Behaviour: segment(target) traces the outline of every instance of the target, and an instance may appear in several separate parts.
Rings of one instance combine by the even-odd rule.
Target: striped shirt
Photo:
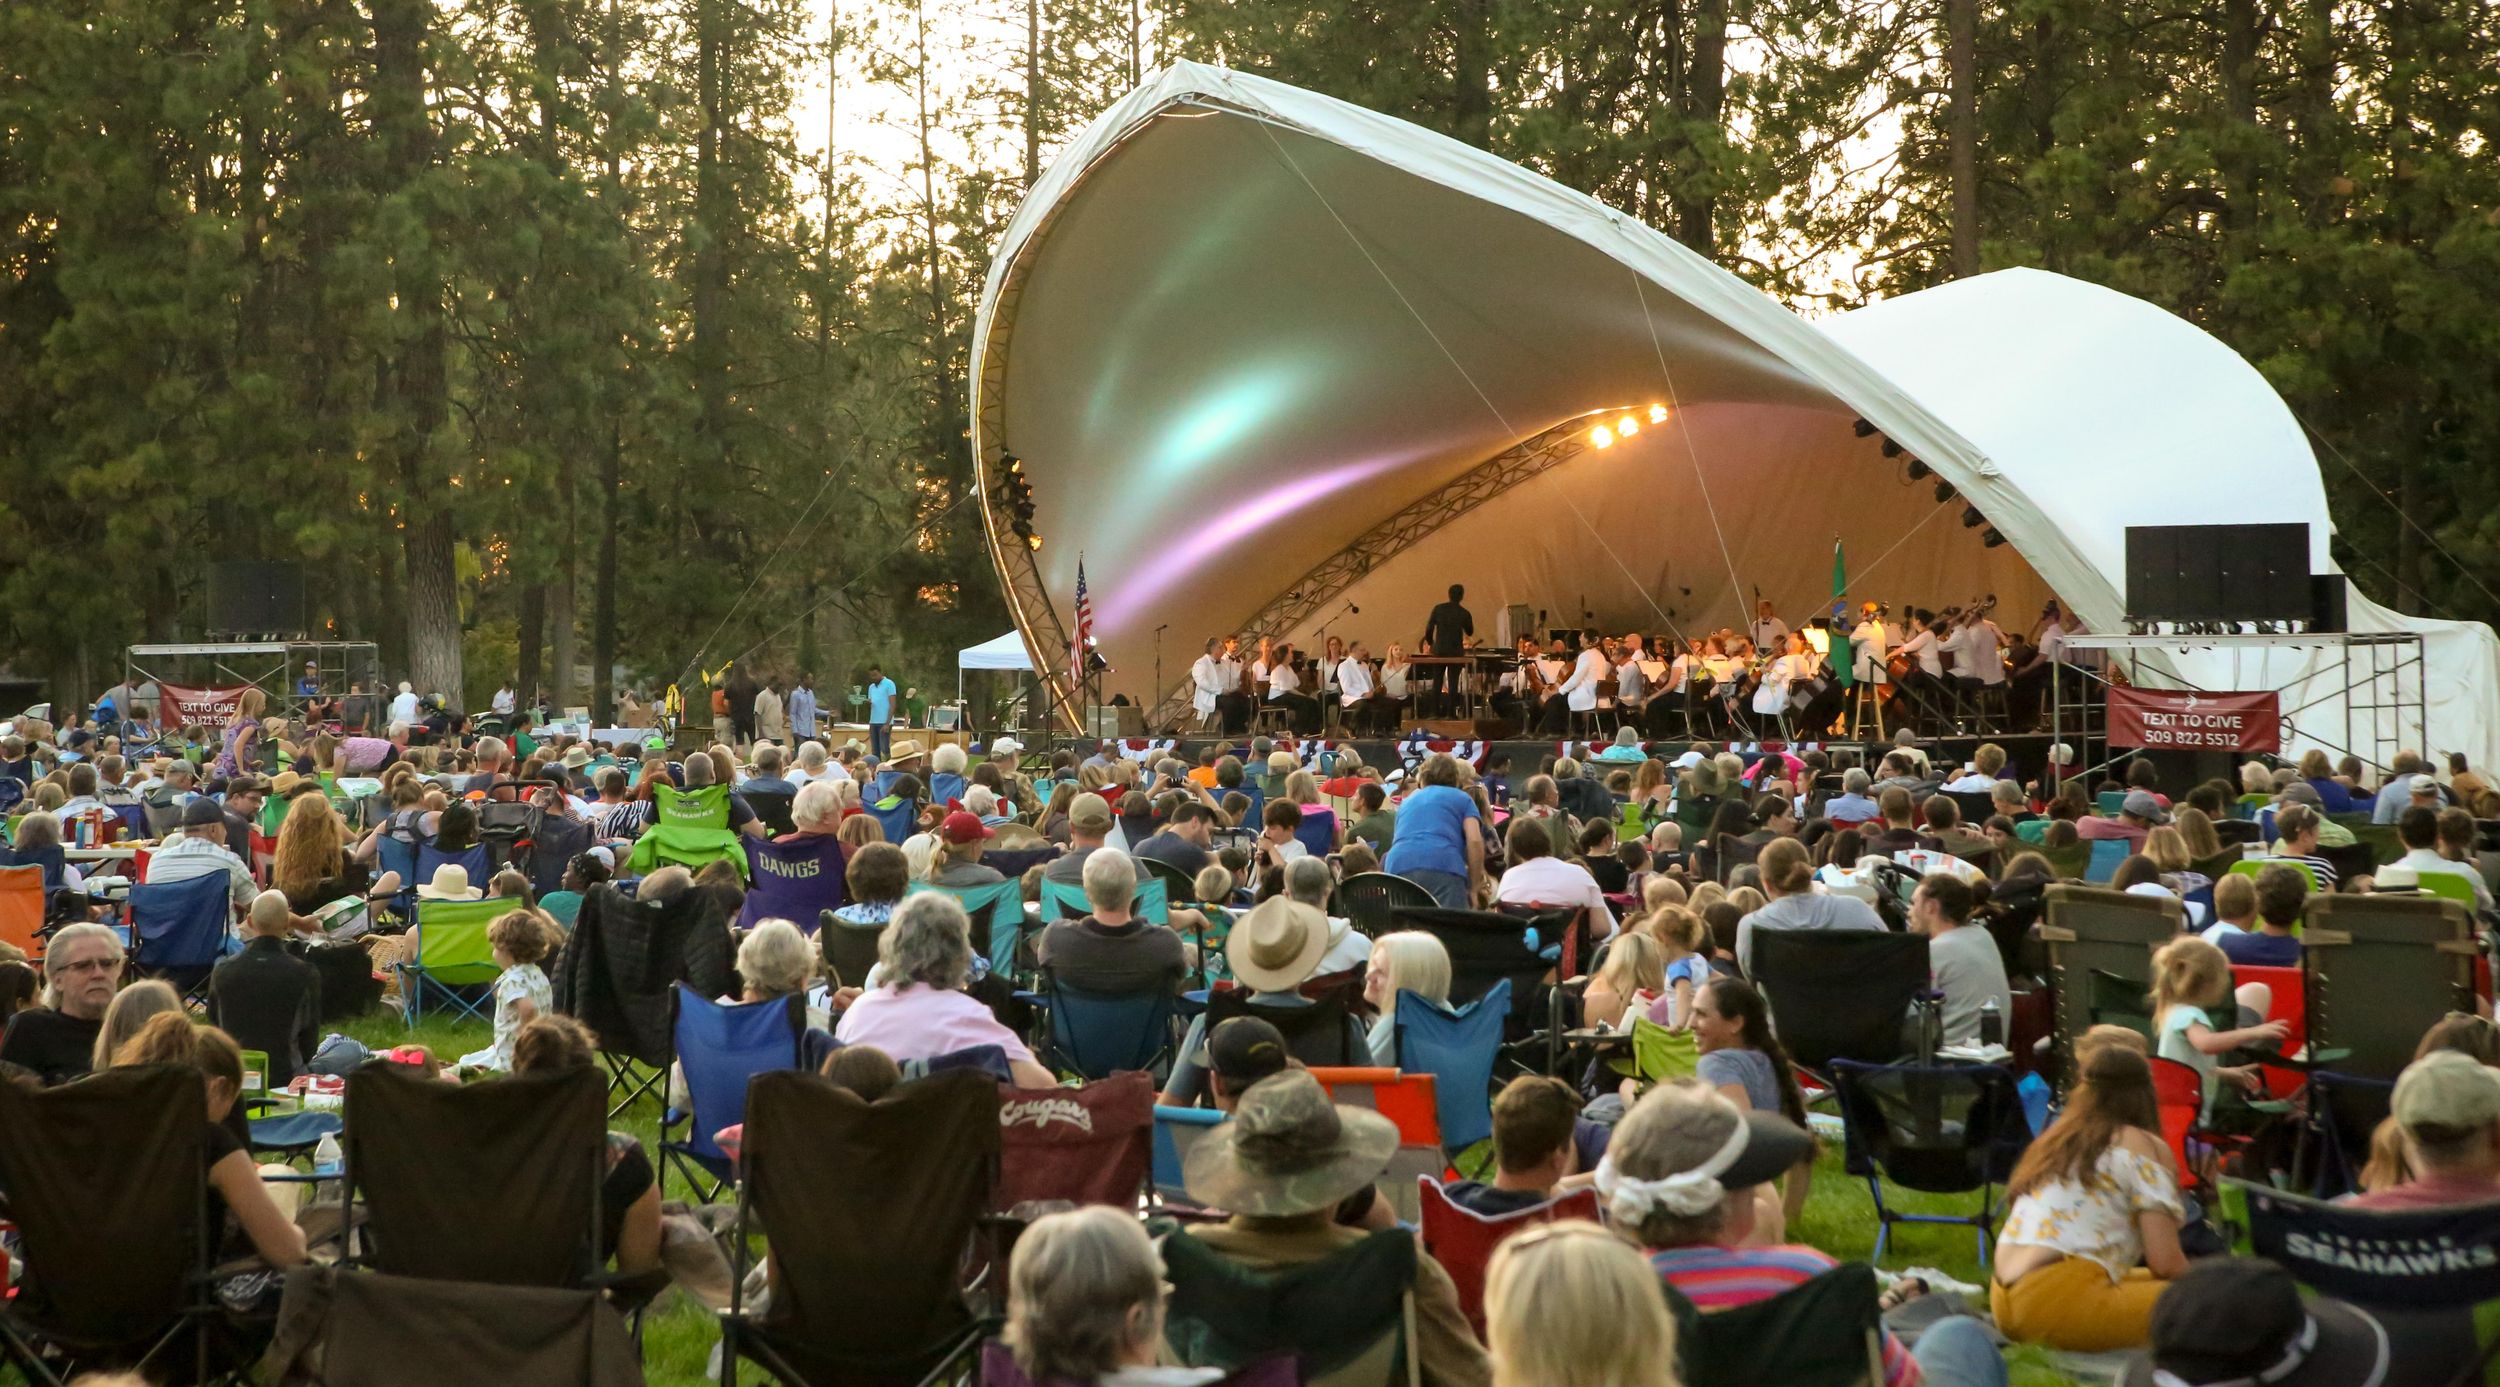
[[[1815,1278],[1839,1264],[1833,1258],[1814,1248],[1796,1245],[1755,1248],[1699,1245],[1649,1250],[1650,1262],[1664,1280],[1705,1312],[1745,1305],[1777,1295]],[[1923,1380],[1917,1362],[1887,1329],[1882,1342],[1887,1387],[1919,1387]]]

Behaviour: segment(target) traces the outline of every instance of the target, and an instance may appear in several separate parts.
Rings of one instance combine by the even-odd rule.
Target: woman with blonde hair
[[[1287,775],[1284,786],[1286,799],[1300,808],[1303,816],[1302,823],[1305,834],[1316,835],[1311,825],[1315,819],[1324,825],[1329,852],[1335,852],[1342,844],[1342,823],[1336,812],[1321,795],[1316,778],[1307,769],[1298,769]]]
[[[1486,1328],[1493,1387],[1678,1387],[1675,1320],[1666,1303],[1658,1274],[1631,1243],[1594,1223],[1570,1220],[1527,1230],[1504,1241],[1491,1257],[1486,1282]]]
[[[1400,931],[1381,936],[1373,945],[1364,979],[1363,996],[1378,1014],[1367,1039],[1374,1064],[1389,1067],[1396,1066],[1394,1016],[1399,992],[1410,991],[1437,1003],[1447,1003],[1453,968],[1446,948],[1437,937],[1420,931]]]
[[[1583,994],[1582,1024],[1589,1027],[1630,1030],[1626,1015],[1644,1011],[1665,993],[1665,955],[1656,939],[1646,934],[1631,931],[1614,940],[1607,948],[1605,959]]]
[[[2212,818],[2201,809],[2186,804],[2175,811],[2172,825],[2183,842],[2191,861],[2210,859],[2220,854],[2224,848]],[[2148,833],[2148,846],[2152,837]]]
[[[133,983],[116,994],[105,1012],[93,1047],[92,1068],[100,1072],[116,1063],[116,1056],[145,1029],[150,1021],[161,1015],[188,1015],[182,998],[171,985],[160,980],[144,980]]]
[[[258,761],[259,745],[264,735],[261,719],[267,700],[266,692],[255,686],[247,686],[239,696],[235,711],[223,732],[221,749],[212,766],[211,777],[230,779],[255,769]]]
[[[395,873],[386,873],[377,881],[349,855],[346,824],[324,795],[305,793],[292,800],[277,833],[271,885],[286,895],[291,912],[307,916],[336,900],[370,894],[393,895],[401,884]]]
[[[881,844],[886,842],[882,823],[873,816],[864,813],[851,815],[842,819],[834,835],[848,852],[871,843]]]

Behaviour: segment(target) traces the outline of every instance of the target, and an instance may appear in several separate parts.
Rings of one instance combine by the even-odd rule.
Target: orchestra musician
[[[1644,639],[1639,632],[1630,632],[1623,637],[1613,657],[1614,677],[1616,681],[1615,705],[1621,718],[1637,723],[1641,719],[1650,689],[1650,682],[1645,663]]]
[[[1994,602],[1992,598],[1973,604],[1959,615],[1952,630],[1943,640],[1943,648],[1954,656],[1953,676],[1965,695],[1975,695],[1980,689],[2002,685],[2008,680],[2003,651],[2005,640],[2002,632],[1989,617]]]
[[[1465,590],[1462,584],[1451,584],[1447,590],[1447,599],[1434,607],[1428,616],[1420,647],[1421,653],[1435,657],[1451,658],[1462,657],[1475,633],[1472,615],[1464,605]],[[1456,706],[1455,694],[1467,672],[1461,666],[1443,666],[1433,670],[1429,679],[1441,697],[1435,700],[1439,707],[1448,708]]]
[[[1877,603],[1870,601],[1862,604],[1859,623],[1853,628],[1850,636],[1854,681],[1880,686],[1890,684],[1889,655],[1896,642]]]
[[[1773,655],[1785,650],[1790,628],[1776,614],[1773,604],[1767,600],[1759,600],[1757,604],[1755,616],[1749,627],[1747,635],[1753,649]]]
[[[1349,731],[1359,735],[1367,731],[1378,732],[1384,707],[1366,649],[1362,642],[1355,641],[1335,669],[1334,681],[1338,692],[1340,718]]]
[[[1302,691],[1302,680],[1296,664],[1296,651],[1289,643],[1274,648],[1267,672],[1268,699],[1270,703],[1285,708],[1293,731],[1302,736],[1316,735],[1320,729],[1321,707],[1317,698]]]
[[[1560,737],[1567,730],[1569,714],[1577,712],[1592,712],[1596,708],[1601,684],[1612,671],[1603,650],[1600,633],[1591,627],[1581,633],[1581,648],[1566,677],[1555,683],[1542,711],[1541,727],[1545,735]],[[1563,644],[1558,640],[1552,645],[1556,655],[1562,654]]]
[[[1495,713],[1524,729],[1530,725],[1536,712],[1541,708],[1548,691],[1537,645],[1533,634],[1521,634],[1515,642],[1515,666],[1501,676],[1492,701]]]
[[[1399,642],[1392,640],[1388,645],[1379,671],[1381,712],[1387,726],[1393,731],[1413,694],[1408,658]]]
[[[1207,639],[1203,655],[1192,664],[1192,709],[1202,723],[1211,716],[1216,717],[1221,731],[1237,735],[1246,725],[1246,710],[1240,713],[1242,722],[1235,724],[1236,710],[1226,706],[1229,699],[1236,699],[1240,668],[1227,660],[1232,639]]]

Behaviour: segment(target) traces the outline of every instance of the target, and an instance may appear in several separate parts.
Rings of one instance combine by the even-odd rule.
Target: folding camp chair
[[[1061,848],[1044,842],[1028,847],[994,846],[984,852],[982,861],[1001,873],[1007,880],[1018,880],[1034,866],[1045,864],[1061,855]]]
[[[795,824],[791,814],[796,792],[771,792],[748,790],[739,790],[738,794],[775,837],[795,832]]]
[[[1294,1059],[1309,1067],[1343,1067],[1369,1062],[1368,1047],[1357,1050],[1351,1030],[1344,991],[1334,991],[1304,1007],[1258,1006],[1251,1001],[1251,993],[1237,987],[1211,991],[1208,995],[1205,1032],[1210,1035],[1225,1021],[1241,1017],[1255,1017],[1277,1027]]]
[[[1438,904],[1427,889],[1404,877],[1386,872],[1367,872],[1349,876],[1337,885],[1337,903],[1355,930],[1372,939],[1399,928],[1394,912],[1399,909],[1434,909]]]
[[[2011,1071],[1987,1065],[1872,1065],[1836,1058],[1831,1070],[1846,1131],[1846,1170],[1867,1180],[1880,1225],[1871,1260],[1881,1263],[1892,1227],[1898,1223],[1966,1224],[1976,1230],[1979,1266],[1988,1266],[1996,1212],[1995,1187],[2007,1182],[2033,1135]],[[1904,1213],[1886,1206],[1883,1195],[1884,1181],[1927,1194],[1981,1194],[1979,1209],[1970,1215]]]
[[[543,813],[533,828],[527,844],[527,869],[534,893],[540,897],[563,888],[563,874],[569,862],[593,846],[594,828],[585,821]]]
[[[303,1298],[308,1315],[288,1322],[290,1330],[304,1325],[318,1304],[318,1364],[290,1360],[287,1372],[272,1380],[321,1382],[327,1387],[397,1387],[410,1383],[565,1383],[583,1387],[638,1387],[645,1381],[634,1343],[598,1291],[529,1286],[486,1285],[394,1276],[373,1272],[305,1268],[290,1277],[289,1305],[297,1304],[296,1285],[326,1284],[326,1291]]]
[[[2285,1022],[2288,1031],[2279,1051],[2285,1055],[2299,1055],[2308,1043],[2306,1008],[2306,973],[2302,967],[2274,967],[2234,964],[2231,970],[2234,988],[2254,983],[2266,984],[2271,994],[2271,1005],[2263,1020]],[[2286,1100],[2303,1087],[2305,1076],[2300,1070],[2277,1066],[2263,1070],[2269,1098]]]
[[[898,844],[907,840],[917,829],[918,803],[879,794],[865,806],[864,811],[878,822],[888,842]]]
[[[2306,1002],[2309,1041],[2314,1048],[2344,1051],[2333,1067],[2345,1074],[2392,1080],[2411,1061],[2422,1032],[2450,1011],[2475,1012],[2474,971],[2478,953],[2472,919],[2458,904],[2426,896],[2374,895],[2315,895],[2305,913],[2303,960],[2310,976]]]
[[[1172,864],[1159,859],[1140,855],[1133,859],[1143,869],[1147,876],[1163,886],[1168,902],[1191,903],[1195,901],[1195,884],[1190,875]]]
[[[2500,1242],[2500,1201],[2401,1211],[2372,1211],[2305,1198],[2249,1182],[2227,1180],[2220,1191],[2220,1211],[2238,1254],[2260,1256],[2280,1264],[2310,1291],[2359,1307],[2383,1326],[2391,1354],[2385,1384],[2460,1384],[2486,1382],[2493,1363],[2492,1325],[2500,1324],[2500,1267],[2487,1253]]]
[[[1491,1087],[1510,999],[1510,982],[1505,977],[1477,999],[1457,1006],[1443,1005],[1412,991],[1399,991],[1393,1019],[1398,1068],[1403,1072],[1432,1074],[1436,1080],[1438,1121],[1444,1153],[1455,1163],[1455,1155],[1491,1136]]]
[[[959,1275],[979,1222],[992,1205],[1001,1152],[1000,1089],[986,1074],[959,1070],[904,1083],[874,1105],[816,1075],[783,1071],[756,1076],[748,1095],[737,1230],[732,1240],[732,1301],[721,1322],[725,1381],[739,1358],[753,1359],[787,1383],[913,1383],[931,1379],[975,1350],[986,1328],[965,1299]],[[756,1221],[768,1235],[776,1273],[768,1310],[748,1312],[744,1287]]]
[[[1162,1239],[1161,1249],[1169,1286],[1164,1348],[1170,1359],[1187,1366],[1235,1369],[1280,1352],[1295,1355],[1304,1382],[1331,1387],[1384,1387],[1411,1382],[1407,1364],[1415,1349],[1407,1340],[1419,1251],[1415,1236],[1402,1228],[1378,1231],[1319,1260],[1274,1270],[1255,1270],[1218,1253],[1182,1228]]]
[[[679,865],[694,871],[718,859],[732,861],[744,875],[746,862],[741,835],[729,828],[729,788],[712,785],[681,791],[664,784],[653,787],[654,823],[635,842],[627,867],[634,876],[645,875],[663,865]]]
[[[716,1203],[735,1180],[735,1163],[714,1139],[718,1131],[743,1122],[746,1091],[755,1074],[802,1067],[807,1018],[803,998],[794,995],[766,1002],[731,1004],[717,1003],[679,984],[670,989],[673,1002],[672,1035],[676,1061],[684,1076],[688,1108],[670,1108],[660,1120],[662,1162],[676,1170],[701,1203]],[[670,1134],[682,1122],[687,1127],[681,1137]]]
[[[1453,965],[1450,995],[1453,1002],[1467,1002],[1484,995],[1497,982],[1507,982],[1510,1014],[1505,1037],[1517,1039],[1532,1030],[1536,1000],[1543,994],[1542,982],[1553,969],[1569,919],[1559,915],[1543,915],[1527,920],[1498,911],[1457,911],[1436,907],[1398,908],[1392,912],[1398,928],[1429,933],[1441,941]]]
[[[1157,1203],[1191,1205],[1185,1186],[1185,1163],[1189,1152],[1208,1130],[1227,1120],[1227,1115],[1213,1108],[1187,1108],[1156,1104],[1153,1109],[1152,1184]]]
[[[1175,1039],[1172,1035],[1177,996],[1163,984],[1125,995],[1079,989],[1056,979],[1045,968],[1041,990],[1048,1030],[1046,1042],[1040,1048],[1045,1063],[1088,1080],[1099,1080],[1123,1070],[1158,1071],[1167,1060]]]
[[[396,873],[402,883],[401,890],[391,898],[392,909],[403,922],[413,917],[416,886],[423,884],[418,875],[419,839],[414,835],[414,821],[394,821],[385,825],[377,839],[378,873]]]
[[[1499,1217],[1481,1214],[1451,1201],[1440,1182],[1425,1176],[1417,1181],[1420,1215],[1420,1234],[1425,1250],[1448,1272],[1456,1288],[1461,1307],[1480,1338],[1485,1332],[1483,1297],[1490,1258],[1501,1243],[1522,1230],[1554,1222],[1575,1219],[1596,1223],[1600,1216],[1596,1191],[1590,1187]]]
[[[868,973],[879,961],[879,952],[885,926],[850,925],[827,914],[818,918],[817,941],[834,986],[864,986]]]
[[[1780,1387],[1881,1387],[1887,1381],[1883,1359],[1883,1327],[1873,1271],[1867,1264],[1849,1261],[1773,1297],[1704,1313],[1670,1282],[1662,1283],[1678,1328],[1676,1339],[1682,1382],[1776,1384]]]
[[[2298,871],[2309,880],[2312,892],[2326,889],[2311,864],[2299,861],[2276,858],[2243,858],[2231,864],[2228,874],[2255,878],[2270,866],[2285,866]]]
[[[492,1022],[494,998],[478,989],[494,982],[501,973],[486,935],[489,926],[511,907],[508,901],[490,898],[478,900],[420,900],[406,951],[398,965],[405,1021],[412,1028],[422,1019],[430,998],[459,1017]]]
[[[603,883],[586,893],[553,980],[555,1009],[580,1019],[598,1038],[601,1060],[610,1073],[611,1117],[657,1089],[673,1058],[671,985],[682,981],[702,996],[720,996],[732,990],[734,978],[729,932],[718,895],[707,890],[687,889],[638,902],[614,887]]]
[[[1666,1079],[1692,1077],[1698,1074],[1699,1041],[1693,1032],[1672,1030],[1649,1020],[1644,1016],[1635,1016],[1630,1034],[1632,1043],[1630,1057],[1617,1057],[1608,1067],[1638,1081],[1644,1088]]]
[[[2370,1159],[2373,1138],[2380,1124],[2391,1115],[2394,1080],[2345,1075],[2328,1070],[2311,1073],[2310,1128],[2303,1183],[2316,1197],[2331,1198],[2359,1189],[2360,1178]]]
[[[2082,879],[2088,884],[2104,885],[2113,880],[2119,868],[2135,848],[2125,839],[2101,839],[2091,841]]]
[[[182,1372],[191,1381],[212,1378],[208,1326],[217,1311],[206,1295],[211,1243],[206,1221],[205,1090],[197,1074],[187,1067],[149,1066],[111,1070],[62,1086],[42,1090],[0,1082],[0,1188],[6,1188],[26,1273],[14,1300],[0,1301],[0,1361],[15,1363],[29,1383],[57,1387],[89,1366],[136,1366],[151,1373]]]
[[[2433,871],[2419,874],[2417,880],[2417,890],[2423,895],[2459,903],[2470,912],[2476,908],[2477,902],[2473,881],[2458,873]]]
[[[1017,978],[1031,971],[1024,965],[1024,944],[1027,937],[1026,916],[1019,881],[1012,879],[977,887],[950,887],[921,882],[908,883],[907,895],[937,892],[954,898],[969,916],[971,945],[975,953],[988,959],[991,972],[1006,978]]]
[[[231,876],[222,870],[168,883],[144,883],[130,888],[127,905],[131,934],[129,965],[134,975],[163,978],[191,998],[204,992],[210,970],[231,948]]]
[[[1154,1084],[1148,1075],[1129,1071],[1074,1088],[1002,1091],[999,1114],[1002,1142],[1001,1174],[991,1207],[1003,1213],[1027,1202],[1058,1201],[1135,1209],[1141,1191],[1150,1185],[1158,1127]]]
[[[1811,1071],[1828,1086],[1829,1067],[1838,1058],[1879,1065],[1894,1062],[1914,1048],[1903,1038],[1912,1003],[1930,989],[1928,942],[1923,936],[1872,931],[1814,931],[1758,929],[1751,936],[1753,979],[1768,1004],[1774,1031],[1796,1065]]]
[[[1041,887],[1042,920],[1045,924],[1086,915],[1091,908],[1080,885],[1045,879]],[[1150,877],[1139,880],[1130,906],[1132,914],[1160,925],[1169,924],[1169,896],[1163,881]]]
[[[2095,1015],[2096,1001],[2110,1002],[2131,991],[2135,1011],[2142,1011],[2142,997],[2150,991],[2152,953],[2178,936],[2185,920],[2183,906],[2173,899],[2071,884],[2048,886],[2039,934],[2048,954],[2050,976],[2056,992],[2056,1041],[2061,1075],[2072,1071],[2073,1042],[2101,1018]],[[2096,1000],[2095,972],[2118,981],[2101,984]]]
[[[42,952],[41,940],[48,902],[48,896],[39,866],[0,867],[0,942],[14,945],[30,957],[39,957]]]
[[[848,902],[845,875],[845,852],[838,840],[828,835],[812,835],[786,844],[752,837],[742,838],[749,886],[736,925],[746,930],[767,919],[785,919],[795,924],[804,932],[814,932],[822,911],[842,908]]]

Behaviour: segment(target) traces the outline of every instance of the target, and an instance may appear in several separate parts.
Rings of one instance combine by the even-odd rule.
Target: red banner
[[[193,687],[159,682],[162,693],[161,724],[170,728],[186,725],[221,727],[232,719],[246,686],[218,687]]]
[[[2281,721],[2278,695],[2271,692],[2218,693],[2158,690],[2113,686],[2108,689],[2107,741],[2110,746],[2153,749],[2277,753],[2281,747]]]

